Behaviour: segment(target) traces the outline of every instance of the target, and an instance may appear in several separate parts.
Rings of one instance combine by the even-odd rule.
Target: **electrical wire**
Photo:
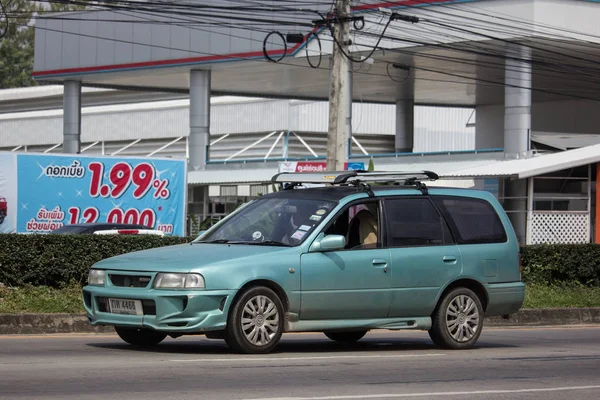
[[[312,33],[311,34],[314,38],[315,36],[318,46],[319,52],[319,56],[318,61],[316,65],[312,64],[308,51],[308,36],[306,39],[305,49],[306,59],[308,63],[313,69],[317,69],[320,67],[322,60],[322,47],[321,40],[318,34]]]
[[[263,54],[266,59],[271,62],[276,63],[280,62],[287,54],[287,42],[284,36],[278,31],[272,31],[266,36],[265,37],[263,43]],[[278,35],[281,39],[282,40],[284,45],[284,49],[280,57],[277,59],[272,58],[268,53],[267,48],[267,42],[271,35]]]
[[[502,61],[506,61],[506,55],[493,54],[497,52],[492,49],[486,50],[488,51],[483,50],[479,50],[482,56],[497,57],[502,57]],[[273,21],[265,22],[263,18],[259,19],[248,18],[246,22],[248,24],[264,24],[265,26],[269,23],[273,23]],[[373,46],[372,53],[378,50],[383,50],[394,51],[394,49],[383,49],[379,47],[380,43],[383,38],[387,39],[389,35],[380,35],[377,46]],[[189,18],[197,17],[200,18],[211,18],[214,16],[209,13],[196,13],[191,15],[187,14],[182,15],[188,15]],[[438,74],[449,76],[453,76],[446,73],[449,71],[443,71],[432,69],[430,69],[430,72],[433,71]],[[454,74],[458,77],[465,79],[473,80],[473,77],[466,76],[462,76],[459,74]],[[488,82],[489,84],[494,85],[499,85],[499,82]],[[203,22],[197,21],[196,24],[210,24],[207,22]],[[464,82],[454,82],[450,81],[449,83],[459,83],[464,84]],[[296,21],[287,21],[291,24],[298,22]],[[529,62],[533,63],[539,61],[535,59]],[[146,12],[156,12],[156,10],[149,10]],[[288,64],[293,66],[298,68],[298,65],[292,64]],[[242,2],[245,3],[257,3],[255,2]],[[362,62],[367,58],[359,60]],[[332,40],[335,39],[335,36],[332,36]],[[231,26],[236,26],[233,24],[228,24]],[[441,80],[431,80],[434,81],[443,81]],[[190,51],[185,49],[181,51]],[[500,67],[500,65],[498,62],[497,66]],[[222,22],[214,22],[217,24]],[[370,47],[366,45],[362,47]],[[252,27],[247,27],[252,30]],[[126,42],[131,43],[130,40]],[[298,2],[294,2],[295,5]],[[549,60],[543,60],[546,62]],[[389,63],[388,66],[387,68],[389,69]],[[317,69],[322,69],[321,67]],[[189,23],[192,24],[192,22]]]

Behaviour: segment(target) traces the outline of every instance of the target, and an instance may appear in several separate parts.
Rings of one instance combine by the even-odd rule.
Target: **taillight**
[[[118,230],[118,234],[123,235],[139,234],[139,230]]]

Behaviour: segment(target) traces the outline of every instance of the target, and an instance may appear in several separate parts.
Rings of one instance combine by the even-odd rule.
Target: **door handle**
[[[387,273],[387,267],[388,261],[384,259],[373,259],[372,263],[375,267],[383,269],[383,273]]]
[[[447,263],[451,263],[453,264],[457,262],[457,258],[454,256],[444,256],[443,259],[444,262]]]

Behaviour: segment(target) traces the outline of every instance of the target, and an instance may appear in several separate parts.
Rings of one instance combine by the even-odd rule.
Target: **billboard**
[[[323,172],[327,171],[326,166],[326,162],[316,161],[288,161],[284,162],[279,162],[279,172],[290,172],[294,173],[309,172]],[[365,166],[363,162],[346,162],[344,169],[347,170],[364,170]]]
[[[139,224],[163,231],[168,235],[185,235],[186,178],[187,169],[185,160],[135,158],[123,157],[90,157],[77,155],[18,154],[0,153],[0,198],[6,198],[7,213],[0,227],[0,232],[37,233],[46,233],[68,224],[101,222]],[[0,210],[4,207],[0,201]]]

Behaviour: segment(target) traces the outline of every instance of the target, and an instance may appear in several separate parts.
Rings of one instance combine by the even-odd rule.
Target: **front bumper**
[[[89,320],[92,325],[105,325],[147,328],[163,332],[186,333],[199,333],[209,331],[221,330],[225,328],[227,319],[227,312],[235,294],[235,290],[161,290],[146,288],[134,288],[107,286],[103,287],[93,286],[84,286],[83,291],[84,306]],[[141,300],[144,306],[144,315],[123,315],[107,312],[103,305],[105,298]]]

